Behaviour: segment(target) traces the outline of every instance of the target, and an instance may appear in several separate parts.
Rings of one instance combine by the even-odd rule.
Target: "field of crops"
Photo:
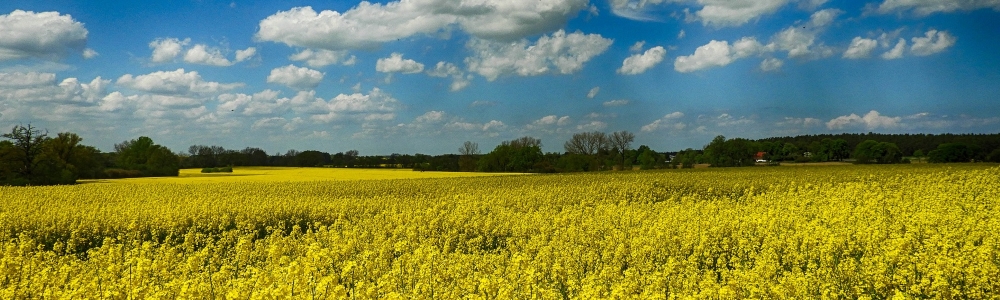
[[[997,298],[1000,293],[1000,171],[995,165],[919,165],[889,166],[769,167],[547,175],[342,181],[236,180],[187,183],[171,180],[121,181],[60,187],[0,188],[0,299],[46,298],[133,299],[139,298],[300,299],[377,298],[564,299],[623,298],[648,299],[699,298]]]

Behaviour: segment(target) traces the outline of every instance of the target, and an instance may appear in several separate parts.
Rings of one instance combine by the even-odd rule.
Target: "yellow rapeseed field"
[[[919,165],[895,166],[770,167],[516,176],[341,181],[322,179],[299,181],[284,176],[262,181],[249,176],[231,176],[221,181],[192,176],[177,179],[130,181],[51,187],[0,187],[0,299],[474,299],[633,299],[838,298],[843,299],[1000,298],[1000,168],[995,165]]]

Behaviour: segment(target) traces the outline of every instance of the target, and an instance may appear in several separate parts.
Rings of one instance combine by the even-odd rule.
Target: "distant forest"
[[[177,176],[182,168],[201,168],[203,172],[231,172],[234,166],[336,167],[351,168],[402,168],[423,171],[533,172],[539,173],[672,168],[689,168],[697,164],[707,164],[713,167],[733,167],[776,164],[783,162],[811,162],[844,161],[862,164],[871,163],[909,163],[913,161],[936,163],[963,162],[1000,162],[1000,134],[831,134],[768,138],[756,140],[718,136],[701,149],[690,149],[674,152],[658,152],[645,145],[633,147],[635,135],[627,131],[607,133],[597,131],[577,133],[563,144],[564,151],[543,153],[541,139],[525,137],[503,142],[484,154],[477,143],[468,141],[457,147],[457,154],[430,155],[420,154],[362,155],[356,150],[332,153],[316,150],[289,150],[284,153],[269,154],[260,148],[227,149],[220,146],[192,145],[183,152],[175,152],[145,136],[115,144],[114,152],[102,152],[93,147],[82,144],[83,139],[74,133],[65,132],[53,135],[30,125],[16,125],[0,139],[0,185],[38,185],[73,184],[79,179],[91,179],[157,176]]]

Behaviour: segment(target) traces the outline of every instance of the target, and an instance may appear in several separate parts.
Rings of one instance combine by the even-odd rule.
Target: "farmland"
[[[922,164],[889,166],[769,167],[482,177],[415,178],[447,173],[417,172],[335,176],[316,173],[318,169],[245,169],[230,174],[182,174],[181,178],[113,180],[70,186],[0,188],[0,298],[159,298],[294,299],[455,298],[497,299],[630,298],[643,299],[702,298],[991,298],[1000,292],[1000,166],[983,164],[947,165]]]

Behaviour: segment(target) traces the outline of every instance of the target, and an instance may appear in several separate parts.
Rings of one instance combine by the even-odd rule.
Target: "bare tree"
[[[624,170],[625,165],[625,161],[626,151],[630,149],[631,144],[634,140],[635,136],[634,134],[627,131],[619,131],[611,134],[609,139],[612,147],[616,149],[621,157],[621,165]]]
[[[466,156],[477,155],[481,154],[479,149],[478,147],[478,143],[475,143],[470,141],[466,141],[459,149],[459,153],[462,155]]]
[[[607,135],[602,132],[595,131],[593,132],[586,132],[574,134],[572,138],[564,144],[565,151],[569,153],[591,155],[595,155],[601,150],[607,149],[609,146],[609,141]]]
[[[22,165],[19,171],[26,179],[31,180],[36,167],[36,156],[41,155],[43,143],[47,140],[48,131],[42,131],[33,126],[29,123],[27,127],[19,125],[13,127],[11,133],[1,135],[3,138],[10,139],[17,150]]]

